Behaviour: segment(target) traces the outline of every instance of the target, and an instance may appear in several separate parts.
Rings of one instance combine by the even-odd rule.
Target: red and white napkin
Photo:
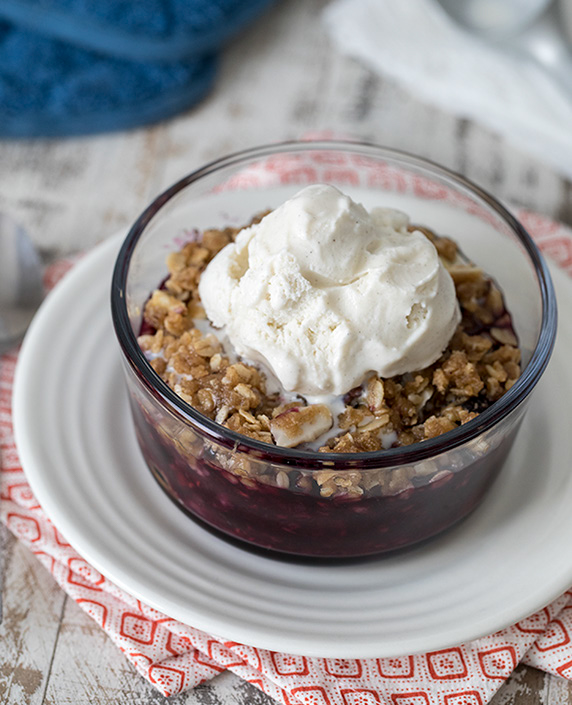
[[[164,695],[174,695],[209,680],[224,670],[230,670],[285,705],[368,705],[378,703],[393,705],[484,705],[520,662],[572,680],[572,589],[541,611],[502,631],[469,643],[427,654],[376,659],[337,659],[311,658],[269,651],[215,637],[176,621],[142,603],[109,581],[78,554],[53,525],[36,500],[26,480],[14,443],[11,410],[12,385],[18,356],[16,352],[0,358],[0,519],[38,558],[61,586],[106,632],[141,674]],[[572,275],[572,232],[566,227],[537,214],[519,210],[518,216],[542,250]],[[71,260],[55,264],[48,272],[48,283],[53,286],[72,264]]]

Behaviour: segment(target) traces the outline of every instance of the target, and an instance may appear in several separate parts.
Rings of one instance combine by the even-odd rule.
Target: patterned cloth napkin
[[[78,554],[53,525],[36,500],[26,480],[14,443],[11,410],[12,383],[17,362],[17,352],[2,357],[0,365],[0,517],[16,537],[28,546],[66,592],[102,627],[140,673],[164,695],[174,695],[209,680],[224,670],[230,670],[285,705],[370,705],[384,703],[395,705],[484,705],[520,662],[572,680],[572,589],[539,612],[500,632],[459,646],[419,655],[374,659],[354,659],[310,658],[265,650],[215,637],[172,619],[142,603],[109,581]],[[518,210],[517,215],[542,249],[572,275],[572,231],[562,225],[533,213]],[[48,271],[48,286],[52,286],[72,265],[72,261],[61,261]]]

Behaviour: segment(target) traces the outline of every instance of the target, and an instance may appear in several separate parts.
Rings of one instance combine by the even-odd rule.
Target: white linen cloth
[[[375,71],[394,78],[420,99],[460,116],[472,119],[498,132],[517,147],[572,178],[572,96],[567,96],[543,69],[530,60],[517,58],[497,45],[493,45],[457,26],[434,0],[335,0],[324,11],[323,18],[328,33],[339,50],[361,61]]]

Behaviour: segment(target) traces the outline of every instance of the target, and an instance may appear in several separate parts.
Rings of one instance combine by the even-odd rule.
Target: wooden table
[[[90,247],[128,225],[157,193],[181,176],[209,160],[238,149],[327,129],[337,135],[350,135],[413,152],[461,172],[505,201],[525,206],[572,224],[572,184],[550,169],[512,147],[494,133],[421,103],[397,85],[333,51],[322,30],[319,17],[326,0],[289,0],[278,5],[225,51],[216,88],[198,107],[170,122],[132,132],[69,140],[0,142],[0,209],[9,212],[29,228],[46,261]],[[0,628],[0,702],[12,705],[155,704],[168,702],[140,677],[98,626],[67,597],[37,560],[2,527],[5,572],[4,621]],[[572,704],[572,683],[520,666],[495,697],[495,705],[519,703]],[[213,705],[270,704],[269,698],[231,674],[223,674],[209,684],[167,701],[174,704]]]

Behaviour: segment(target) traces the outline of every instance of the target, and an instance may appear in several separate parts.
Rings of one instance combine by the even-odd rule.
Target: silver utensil
[[[26,231],[7,216],[0,212],[0,355],[17,345],[23,336],[34,314],[44,297],[44,291],[41,261]],[[3,553],[4,531],[0,537],[0,623],[2,620],[3,566]]]
[[[0,212],[0,354],[4,353],[20,342],[33,316],[44,297],[44,289],[42,277],[42,263],[25,229],[6,215]]]
[[[557,2],[550,0],[436,0],[450,17],[466,30],[483,38],[500,48],[525,60],[533,61],[548,73],[572,99],[572,0],[561,0]]]

